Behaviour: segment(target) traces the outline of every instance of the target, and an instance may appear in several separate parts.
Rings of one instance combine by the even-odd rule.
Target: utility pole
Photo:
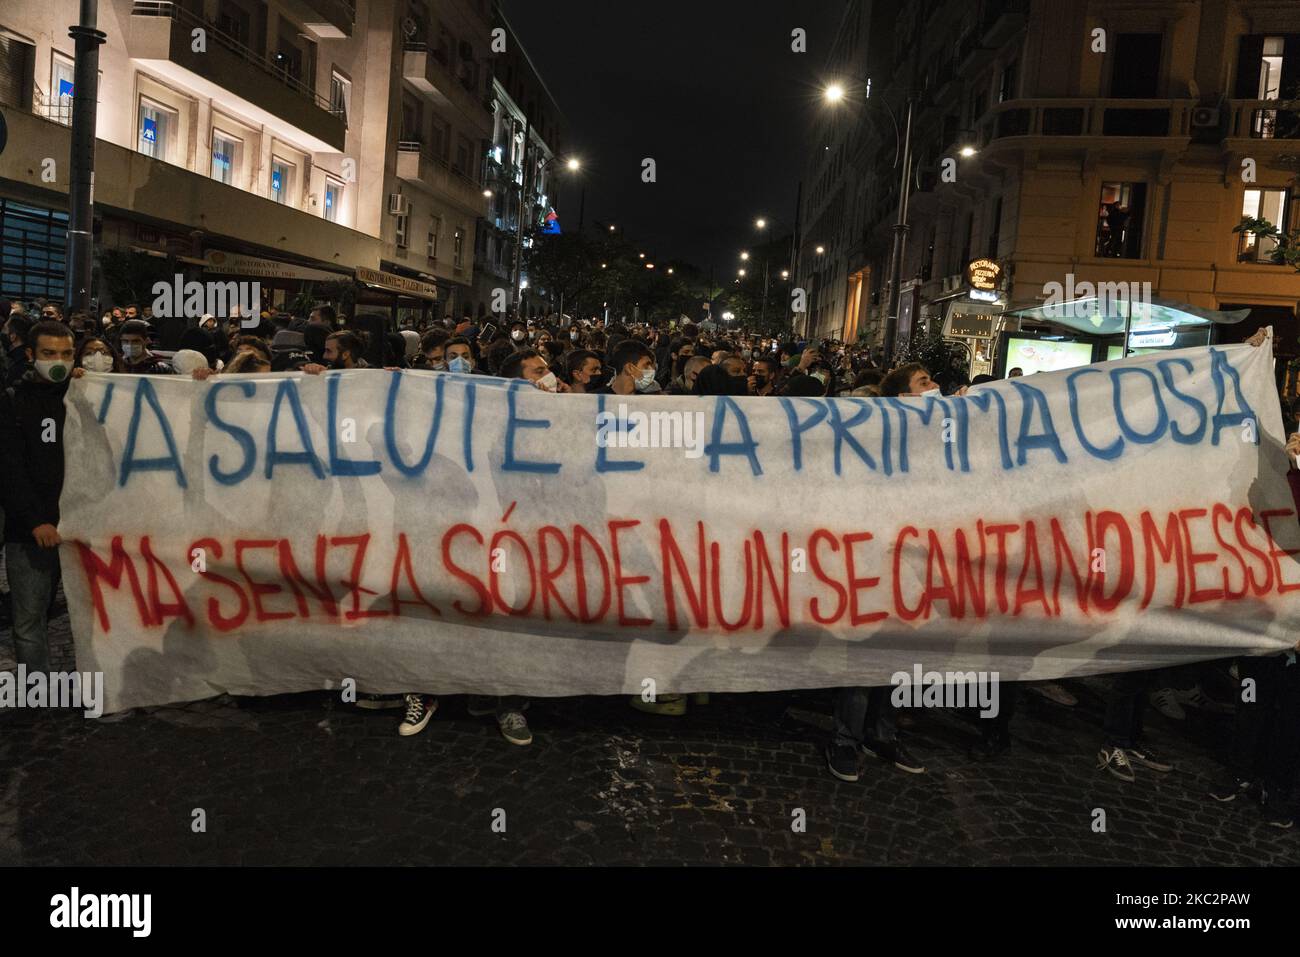
[[[521,181],[519,185],[519,200],[517,214],[516,241],[513,286],[513,302],[516,320],[522,318],[520,295],[521,291],[523,238],[525,225],[525,200],[528,191],[529,175],[529,146],[531,135],[531,117],[526,120],[525,133],[521,155]],[[531,210],[531,201],[527,205]]]
[[[889,299],[884,340],[884,362],[887,367],[895,354],[899,307],[901,299],[901,281],[906,237],[909,228],[907,222],[911,180],[911,137],[914,101],[914,97],[909,91],[903,143],[903,156],[897,221],[894,227],[894,234],[891,267]]]
[[[68,30],[75,43],[74,82],[72,111],[69,194],[69,224],[67,232],[66,263],[68,279],[65,294],[65,315],[89,309],[92,289],[93,265],[93,199],[99,48],[106,38],[105,33],[97,29],[97,0],[80,0],[80,22]]]

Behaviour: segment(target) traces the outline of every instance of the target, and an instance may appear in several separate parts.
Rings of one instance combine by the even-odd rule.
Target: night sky
[[[566,231],[577,229],[579,182],[586,185],[585,224],[590,232],[595,220],[616,223],[651,256],[716,267],[719,279],[736,268],[739,251],[759,241],[752,221],[761,214],[777,220],[778,234],[792,229],[797,186],[808,154],[809,117],[819,108],[820,73],[846,6],[841,0],[550,0],[503,0],[504,12],[566,118],[569,150],[584,162],[580,180],[561,181],[559,216]],[[797,26],[807,30],[807,54],[791,52],[791,31]],[[641,160],[656,159],[658,183],[641,182]]]

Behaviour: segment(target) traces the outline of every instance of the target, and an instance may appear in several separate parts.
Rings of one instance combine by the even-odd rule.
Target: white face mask
[[[536,380],[535,385],[543,391],[552,392],[556,391],[558,382],[556,375],[552,372],[549,372],[540,379]]]
[[[105,353],[97,352],[84,354],[82,360],[83,367],[92,372],[103,373],[111,371],[113,364],[113,360],[111,356]]]
[[[635,383],[635,389],[640,392],[646,391],[655,383],[656,371],[654,368],[648,368],[636,376]]]
[[[54,383],[60,383],[67,379],[72,365],[64,360],[34,360],[34,366],[37,374],[46,381]]]
[[[140,358],[143,353],[143,348],[141,344],[137,343],[123,343],[121,347],[123,355],[128,360]]]
[[[472,369],[472,361],[461,356],[457,356],[450,359],[447,365],[448,371],[455,373],[469,373]]]
[[[518,329],[511,332],[511,338],[516,341],[522,340],[524,336],[523,330],[518,330]]]

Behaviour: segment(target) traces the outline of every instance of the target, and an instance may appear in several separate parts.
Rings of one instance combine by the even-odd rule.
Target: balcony
[[[346,118],[314,90],[310,83],[298,80],[255,51],[216,29],[213,25],[168,0],[135,0],[125,40],[129,56],[172,82],[238,112],[312,152],[339,153],[345,148]],[[192,30],[205,29],[207,41],[205,53],[192,50]]]
[[[1293,142],[1300,139],[1300,102],[1292,100],[1231,100],[1226,107],[1231,111],[1226,138],[1257,141],[1262,140],[1277,140]]]
[[[1043,99],[1039,100],[1011,100],[998,105],[981,117],[977,124],[981,142],[990,145],[998,140],[1019,137],[1075,138],[1186,139],[1191,135],[1191,115],[1196,106],[1195,100],[1075,99]]]
[[[481,131],[490,136],[492,127],[491,115],[480,92],[473,85],[454,75],[447,65],[447,55],[442,48],[431,48],[423,42],[407,41],[403,46],[403,76],[405,80],[440,106],[459,111]]]
[[[420,141],[404,140],[398,143],[396,173],[398,177],[457,206],[473,216],[487,218],[487,198],[483,196],[483,188],[471,179],[455,171],[440,158],[428,153]]]
[[[356,17],[354,0],[280,0],[294,20],[302,23],[305,28],[321,39],[338,39],[352,36]]]

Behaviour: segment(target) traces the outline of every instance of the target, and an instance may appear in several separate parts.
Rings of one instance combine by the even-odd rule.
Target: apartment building
[[[564,120],[557,103],[499,8],[494,25],[504,31],[505,50],[496,56],[492,103],[493,133],[485,159],[484,183],[490,194],[486,219],[480,221],[475,263],[474,297],[490,309],[497,289],[507,290],[507,297],[512,297],[516,256],[531,241],[528,234],[543,223],[554,210],[557,202],[554,187],[563,171],[557,168],[556,158],[563,152]],[[531,290],[526,270],[521,275],[521,297],[527,314],[535,313],[543,307]],[[517,237],[522,219],[525,234],[520,245]],[[528,142],[526,170],[523,150],[526,137]]]
[[[484,211],[480,159],[490,132],[490,4],[485,0],[259,0],[100,0],[98,26],[107,37],[100,49],[95,190],[97,249],[172,258],[188,277],[257,278],[277,306],[308,288],[351,286],[359,304],[405,311],[456,311],[468,307],[475,224]],[[0,104],[10,129],[9,146],[0,157],[0,225],[6,245],[0,295],[61,297],[71,109],[76,94],[69,26],[77,21],[77,0],[9,0],[0,9]],[[101,275],[96,287],[104,304],[107,286]]]
[[[1044,300],[1053,282],[1147,284],[1153,298],[1210,311],[1251,310],[1249,318],[1226,334],[1243,338],[1262,324],[1275,325],[1283,357],[1299,353],[1295,309],[1300,297],[1300,275],[1279,259],[1276,241],[1232,230],[1248,215],[1288,228],[1298,227],[1294,181],[1300,168],[1300,116],[1287,101],[1300,96],[1300,3],[1254,0],[879,0],[867,15],[889,41],[874,44],[864,70],[880,108],[863,109],[860,127],[865,144],[838,174],[848,200],[839,208],[840,230],[807,231],[800,280],[813,283],[805,247],[822,242],[833,259],[822,271],[837,287],[823,295],[824,310],[809,314],[810,333],[881,341],[888,296],[890,249],[901,183],[890,111],[901,122],[913,96],[912,174],[899,320],[900,336],[973,315],[995,318],[969,343],[977,354],[990,328]],[[997,265],[997,286],[972,298],[967,267],[982,258]],[[839,159],[823,149],[810,175],[819,175]],[[819,221],[809,198],[804,205],[806,223]],[[831,62],[827,82],[840,76]]]

